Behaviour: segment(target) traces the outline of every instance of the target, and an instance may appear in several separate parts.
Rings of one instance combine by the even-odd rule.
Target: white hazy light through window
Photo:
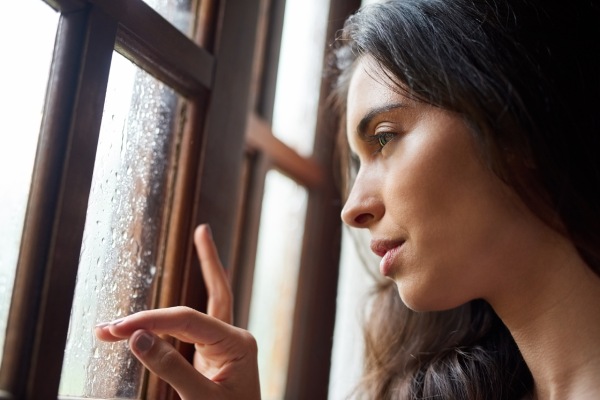
[[[312,155],[317,116],[320,87],[322,80],[322,72],[325,42],[325,36],[329,11],[329,0],[287,0],[284,18],[273,118],[273,129],[275,136],[304,156]]]
[[[191,27],[193,26],[192,21],[193,16],[192,11],[196,11],[199,0],[142,0],[160,14],[165,19],[175,26],[180,31],[190,37],[191,37],[193,33]]]
[[[271,170],[266,176],[265,191],[262,208],[255,270],[249,320],[249,329],[256,338],[259,350],[258,358],[262,397],[265,400],[284,399],[295,303],[306,207],[308,198],[306,189],[276,171]]]
[[[0,178],[0,260],[0,361],[3,353],[5,335],[24,220],[43,110],[43,106],[58,20],[58,14],[46,4],[39,0],[3,1],[0,16],[0,44],[2,51],[2,61],[0,77]]]

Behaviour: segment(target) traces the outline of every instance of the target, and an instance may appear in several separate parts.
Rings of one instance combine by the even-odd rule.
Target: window
[[[317,83],[312,90],[323,92],[312,105],[314,139],[303,149],[286,138],[289,122],[278,123],[274,103],[282,44],[285,9],[293,10],[294,1],[260,0],[230,1],[200,0],[8,0],[10,6],[24,3],[44,10],[55,40],[45,43],[49,61],[41,64],[40,52],[21,41],[29,35],[42,37],[39,23],[32,29],[33,8],[22,9],[18,27],[28,34],[10,28],[13,37],[36,61],[25,61],[43,72],[20,71],[28,76],[47,77],[40,85],[46,88],[42,119],[38,116],[28,148],[37,147],[35,160],[16,202],[23,206],[10,237],[14,246],[11,272],[0,269],[0,288],[6,287],[5,337],[0,376],[0,398],[42,398],[71,397],[176,399],[176,395],[163,383],[142,371],[125,349],[98,347],[89,331],[95,323],[146,308],[183,304],[203,310],[204,294],[191,241],[193,228],[203,221],[211,224],[223,263],[229,266],[235,297],[236,325],[252,327],[251,303],[258,290],[260,271],[255,265],[264,263],[265,227],[277,202],[265,190],[283,186],[298,203],[289,202],[296,222],[286,225],[293,237],[297,279],[289,290],[288,332],[282,361],[286,368],[274,395],[289,398],[321,398],[326,396],[335,310],[340,228],[339,203],[331,174],[335,121],[325,107],[326,92]],[[323,46],[356,5],[348,1],[332,0],[328,11],[321,9],[320,43],[312,42],[317,75],[322,67]],[[8,98],[11,102],[27,89],[22,84]],[[175,343],[189,357],[193,347]],[[2,150],[16,144],[3,138]],[[41,113],[41,99],[34,112]]]
[[[186,276],[193,253],[189,239],[194,225],[200,221],[213,221],[215,235],[227,260],[234,221],[224,210],[234,208],[243,144],[243,127],[245,123],[253,44],[258,8],[254,2],[217,7],[213,2],[203,1],[189,7],[199,19],[190,40],[141,0],[124,2],[107,0],[90,2],[65,0],[48,2],[60,15],[40,137],[45,145],[40,146],[36,158],[13,293],[7,325],[6,344],[0,372],[0,389],[18,398],[51,398],[57,396],[63,362],[77,272],[90,258],[93,265],[103,231],[116,227],[118,235],[112,243],[119,248],[110,254],[117,258],[131,251],[123,244],[137,238],[147,239],[153,247],[141,246],[139,260],[146,262],[144,251],[150,248],[152,261],[157,261],[155,274],[160,282],[160,291],[141,295],[152,307],[186,303],[182,295],[197,282]],[[166,189],[157,204],[144,203],[156,188],[156,182],[143,184],[144,167],[136,161],[119,164],[122,182],[109,173],[108,183],[98,172],[97,181],[104,187],[92,186],[95,156],[119,157],[129,151],[106,150],[103,134],[98,141],[101,125],[118,125],[118,115],[102,118],[111,67],[120,64],[121,54],[135,64],[134,80],[156,79],[156,84],[129,87],[124,89],[158,91],[161,104],[156,110],[156,118],[143,114],[148,103],[141,104],[141,120],[160,132],[176,132],[169,141],[155,144],[173,164],[163,164],[158,185]],[[139,222],[123,228],[112,217],[88,218],[84,247],[82,243],[87,212],[93,213],[96,191],[122,190],[124,215],[135,202],[127,191],[139,192],[143,199],[136,212],[157,217],[156,226],[144,222],[144,230],[139,233]],[[225,140],[240,144],[229,146],[233,155],[227,159],[231,185],[223,185],[213,165],[224,158],[214,150],[223,146]],[[240,31],[249,39],[246,52],[232,45]],[[215,200],[207,194],[219,191],[224,199],[218,202],[222,209],[205,205]],[[130,187],[114,188],[127,180],[130,166],[132,175],[140,179]],[[233,84],[241,95],[232,101],[226,90]],[[146,139],[132,137],[122,145],[124,149]],[[149,383],[143,392],[161,391],[159,383]],[[121,87],[116,101],[133,99]],[[145,146],[147,160],[154,157],[154,150]],[[73,318],[78,318],[77,307],[86,306],[75,302]],[[109,167],[112,161],[96,163],[97,167]],[[153,159],[149,169],[155,169],[160,162]],[[133,398],[141,393],[139,388],[131,391]],[[240,21],[242,16],[249,17],[249,22]],[[85,246],[89,239],[94,249]],[[152,276],[152,265],[146,271]]]
[[[0,200],[0,360],[1,360],[11,295],[13,286],[27,199],[42,113],[45,92],[52,55],[52,51],[58,16],[51,8],[38,0],[25,0],[18,2],[9,2],[0,16],[0,36],[5,57],[0,78],[0,109],[13,111],[0,113],[0,123],[3,133],[0,139],[0,189],[3,193]],[[28,13],[39,34],[38,37],[25,34],[28,27],[19,23],[13,16]],[[22,42],[8,40],[15,34],[24,37]],[[11,104],[19,104],[12,108]]]

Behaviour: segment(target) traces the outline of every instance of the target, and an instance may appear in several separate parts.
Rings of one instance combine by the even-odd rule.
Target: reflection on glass
[[[180,31],[190,37],[192,36],[193,21],[194,13],[199,0],[142,0],[160,14],[164,18],[176,27]]]
[[[58,14],[40,0],[22,0],[18,1],[3,2],[0,14],[0,47],[3,53],[0,80],[0,168],[0,250],[0,361],[2,357],[8,316],[21,238],[41,120],[43,112],[43,106],[58,20]],[[14,18],[25,14],[27,18]]]
[[[307,156],[312,155],[317,115],[325,42],[326,26],[328,21],[329,5],[329,0],[286,0],[276,92],[274,105],[273,130],[277,137],[302,155]]]
[[[307,193],[305,189],[276,171],[270,171],[266,177],[264,197],[263,201],[249,321],[249,329],[256,338],[260,350],[258,359],[261,382],[262,399],[284,399],[291,337],[301,249],[307,203]]]
[[[171,153],[175,142],[176,108],[180,100],[174,91],[141,70],[118,54],[114,53],[101,129],[81,251],[77,283],[61,380],[60,396],[71,396],[105,398],[139,398],[143,369],[130,353],[125,342],[110,344],[97,341],[93,335],[93,327],[99,322],[112,320],[150,307],[155,279],[160,260],[160,233],[164,218],[165,201],[168,197]]]

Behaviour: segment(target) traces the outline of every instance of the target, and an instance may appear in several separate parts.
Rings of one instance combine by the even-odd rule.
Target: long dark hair
[[[368,55],[379,64],[382,71],[396,83],[395,88],[416,99],[460,114],[471,127],[485,164],[516,192],[534,213],[549,225],[571,240],[590,268],[600,275],[600,122],[600,66],[596,59],[600,51],[600,10],[591,0],[565,2],[514,0],[403,0],[378,3],[365,7],[348,19],[334,46],[337,98],[341,114],[345,112],[345,99],[348,81],[358,58]],[[533,391],[532,378],[510,334],[488,304],[477,300],[453,310],[439,313],[414,313],[401,303],[392,283],[381,282],[365,328],[366,356],[364,380],[359,392],[374,398],[518,399]]]

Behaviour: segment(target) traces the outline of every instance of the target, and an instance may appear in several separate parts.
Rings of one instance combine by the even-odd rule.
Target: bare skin
[[[186,307],[178,307],[145,311],[134,314],[119,320],[98,325],[95,332],[98,339],[106,341],[128,340],[132,352],[147,368],[171,385],[178,393],[183,400],[189,400],[201,398],[220,399],[260,399],[260,391],[258,373],[256,340],[246,331],[232,326],[232,296],[230,287],[208,227],[202,224],[195,231],[194,239],[209,297],[207,315]],[[196,351],[192,365],[166,341],[157,335],[169,335],[187,343],[194,343]]]
[[[421,311],[434,311],[452,308],[478,298],[488,301],[512,333],[534,378],[536,400],[600,399],[600,349],[598,345],[600,338],[600,279],[585,263],[569,240],[540,221],[481,161],[468,127],[458,115],[407,98],[391,88],[393,85],[367,57],[359,63],[351,80],[348,97],[348,140],[353,151],[359,157],[361,166],[342,214],[344,221],[354,227],[368,229],[373,239],[372,249],[383,258],[381,272],[397,283],[400,296],[409,307]]]

